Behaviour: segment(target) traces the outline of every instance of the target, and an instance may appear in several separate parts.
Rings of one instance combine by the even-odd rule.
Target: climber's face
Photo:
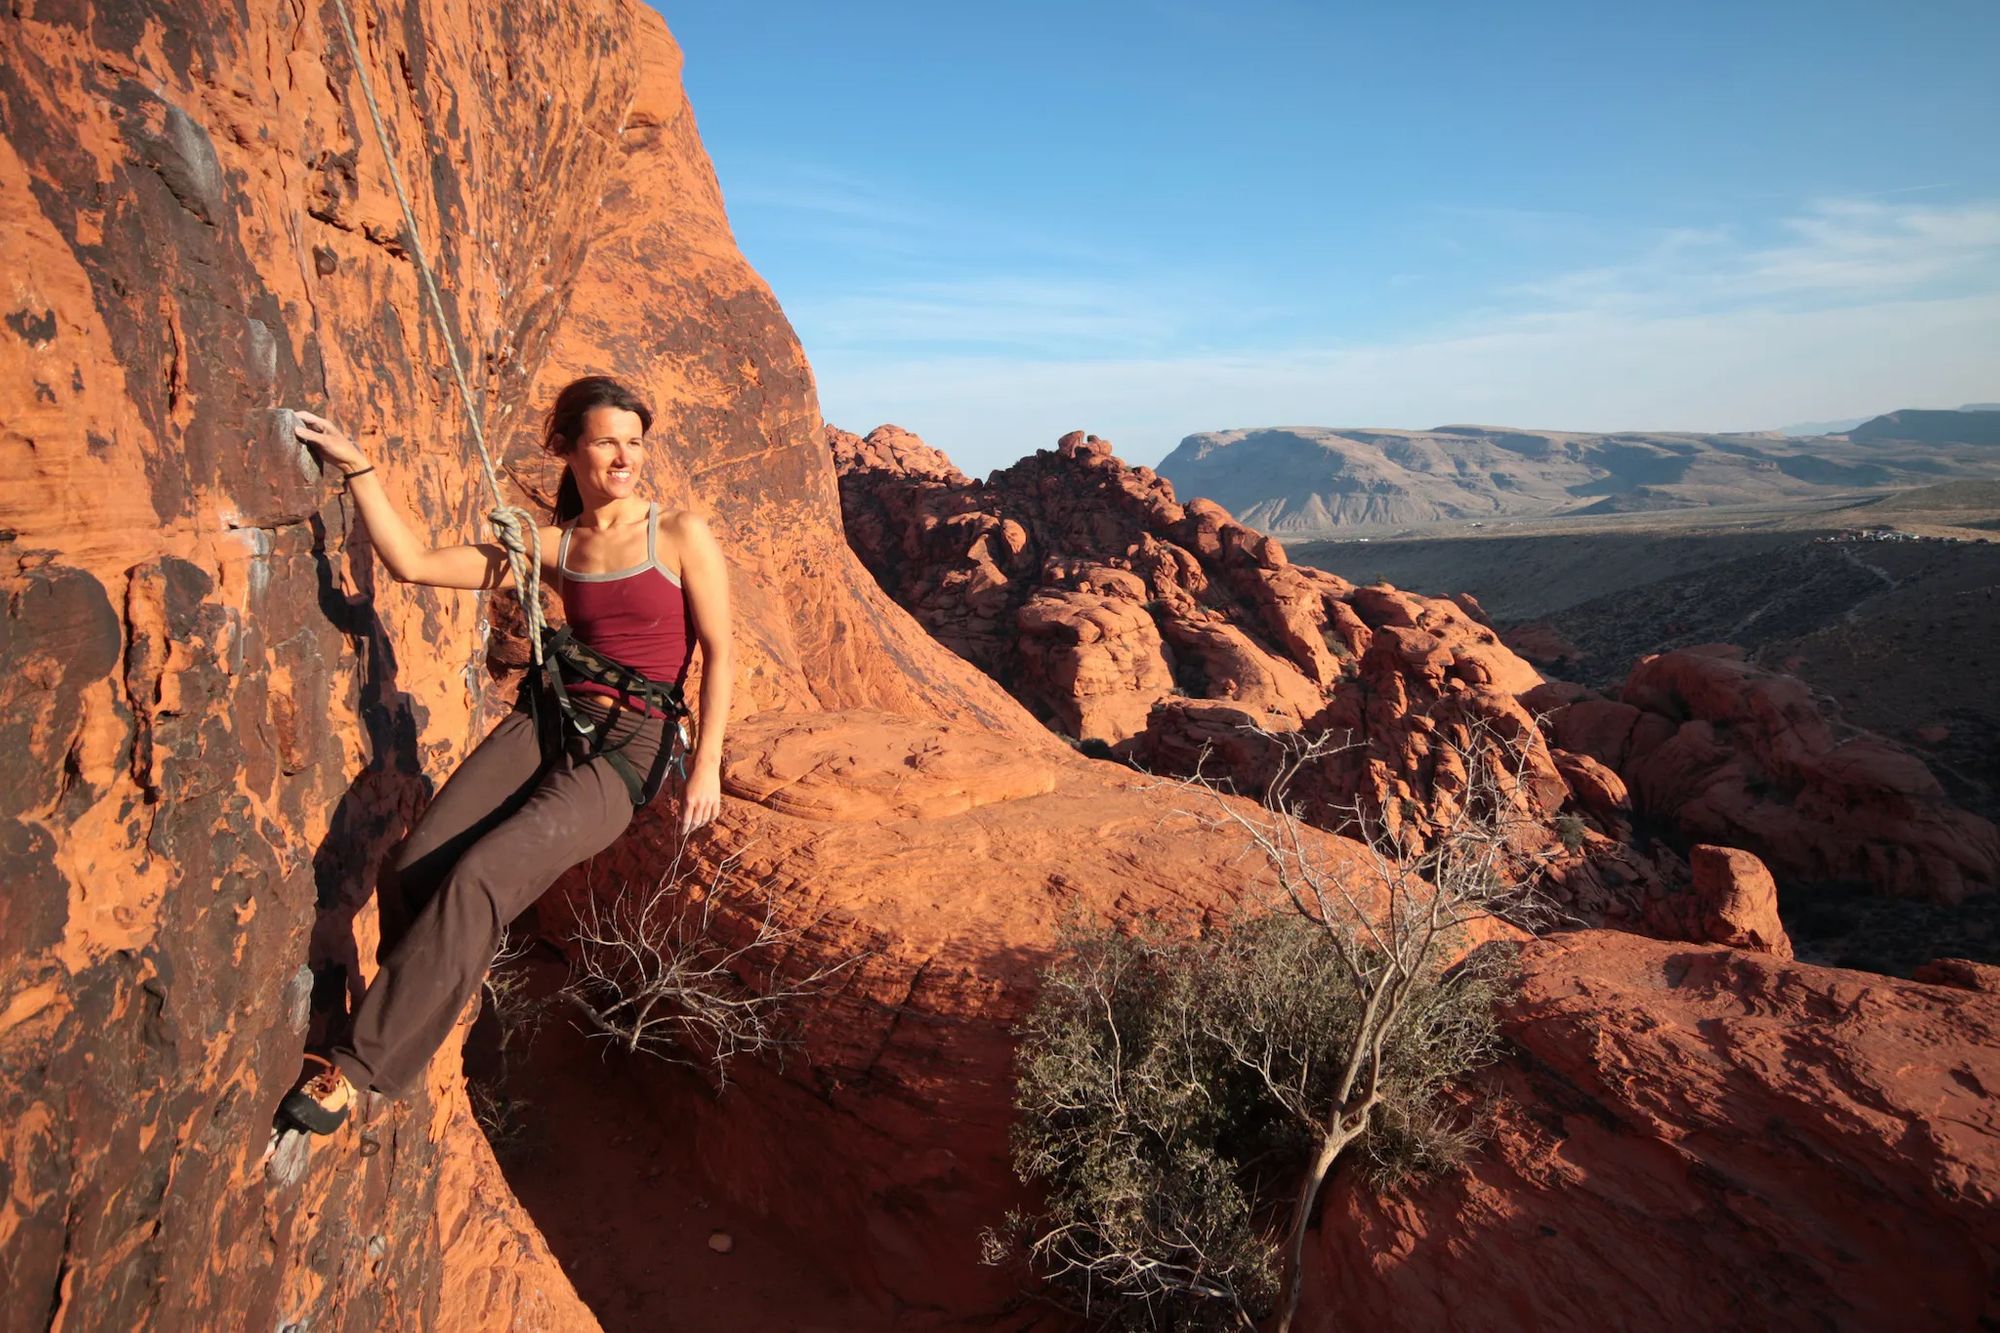
[[[569,455],[569,465],[576,476],[581,496],[593,507],[634,494],[644,462],[645,443],[643,423],[637,412],[601,405],[586,413],[577,443]]]

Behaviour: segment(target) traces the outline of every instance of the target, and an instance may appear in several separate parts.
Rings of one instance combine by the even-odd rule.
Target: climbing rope
[[[411,201],[399,170],[345,0],[333,0],[344,35],[406,224],[407,235],[435,318],[446,343],[452,367],[493,504],[486,518],[506,552],[527,623],[533,661],[539,669],[543,658],[542,635],[545,624],[540,595],[538,554],[528,546],[539,530],[534,516],[524,508],[507,504],[501,492],[495,463],[488,449],[481,417],[467,378],[457,340],[445,312],[438,286],[422,245]]]

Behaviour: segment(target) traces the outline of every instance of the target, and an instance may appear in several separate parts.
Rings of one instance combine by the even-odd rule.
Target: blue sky
[[[894,420],[982,474],[1079,427],[1111,438],[1127,461],[1154,463],[1190,431],[1279,424],[1421,427],[1463,421],[1574,429],[1749,429],[2000,396],[2000,2],[1832,3],[1192,4],[724,4],[658,4],[686,54],[685,80],[742,249],[775,290],[814,366],[827,419],[857,432]]]

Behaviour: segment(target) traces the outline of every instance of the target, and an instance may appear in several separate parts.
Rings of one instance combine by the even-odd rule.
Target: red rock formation
[[[360,988],[376,949],[373,868],[497,706],[480,677],[482,598],[380,582],[335,490],[270,430],[273,404],[319,404],[365,439],[410,513],[441,538],[470,534],[479,503],[460,418],[351,69],[328,28],[283,9],[243,19],[186,5],[148,17],[18,16],[0,31],[0,217],[13,267],[0,360],[5,417],[0,673],[13,765],[0,789],[9,889],[0,908],[0,1100],[13,1149],[1,1271],[9,1304],[75,1325],[141,1327],[165,1317],[204,1326],[486,1327],[502,1309],[522,1327],[588,1327],[590,1320],[490,1167],[446,1052],[427,1094],[315,1148],[290,1138],[265,1162],[270,1117],[314,1024]],[[787,764],[789,728],[825,709],[892,709],[843,715],[825,756],[847,802],[862,790],[921,792],[927,817],[899,835],[954,849],[894,910],[865,897],[879,867],[857,854],[822,866],[791,910],[864,894],[839,936],[891,940],[897,953],[822,1041],[873,1031],[876,1050],[845,1058],[880,1090],[905,1077],[922,1093],[976,1069],[988,1120],[962,1134],[896,1093],[800,1142],[783,1119],[842,1048],[819,1050],[742,1123],[770,1135],[716,1166],[720,1198],[763,1197],[772,1143],[851,1166],[828,1193],[767,1202],[810,1211],[814,1241],[865,1236],[886,1207],[941,1260],[935,1272],[862,1282],[878,1293],[912,1281],[940,1301],[991,1285],[960,1222],[989,1221],[1014,1190],[1000,1164],[1007,1033],[999,1016],[961,1035],[953,1020],[1026,976],[1035,938],[994,904],[1067,901],[1139,915],[1236,895],[1243,877],[1170,835],[1176,795],[1077,759],[974,667],[939,648],[846,551],[807,367],[770,294],[734,250],[678,79],[678,53],[651,12],[577,2],[544,13],[531,33],[487,8],[402,13],[362,35],[397,144],[417,145],[403,164],[433,257],[515,476],[547,490],[531,417],[578,370],[613,370],[644,387],[659,410],[659,488],[705,504],[735,566],[740,712],[779,719],[733,742],[732,794],[809,833],[827,822],[754,778]],[[952,770],[972,807],[1006,794],[1009,765],[1034,774],[1074,766],[1059,799],[1042,798],[1020,866],[980,857],[987,807],[954,822],[933,779]],[[912,1186],[969,1144],[982,1156],[942,1215]],[[917,955],[943,941],[991,963],[962,982]],[[1106,860],[1072,891],[1054,859],[1089,842]],[[665,855],[657,823],[619,852],[647,870]],[[879,739],[950,723],[911,753]],[[907,813],[887,794],[856,838]]]
[[[2000,884],[2000,831],[1952,803],[1921,760],[1888,742],[1868,736],[1843,736],[1837,717],[1798,680],[1749,665],[1733,647],[1718,644],[1643,658],[1625,682],[1620,701],[1584,698],[1549,708],[1549,738],[1564,750],[1591,756],[1622,775],[1637,810],[1670,820],[1684,836],[1749,849],[1790,882],[1866,882],[1882,893],[1950,902]]]
[[[1545,670],[1558,671],[1573,667],[1581,661],[1582,652],[1553,626],[1542,620],[1511,625],[1500,631],[1504,641],[1510,649],[1534,665]]]
[[[1536,1329],[1975,1328],[2000,1316],[2000,1134],[1992,1094],[2000,1084],[2000,997],[1815,967],[1724,948],[1664,944],[1612,932],[1581,932],[1528,947],[1522,991],[1504,1010],[1504,1029],[1517,1052],[1491,1071],[1480,1094],[1494,1098],[1490,1137],[1465,1174],[1379,1199],[1351,1177],[1329,1192],[1316,1240],[1311,1327]]]
[[[1257,791],[1275,773],[1283,747],[1258,732],[1343,735],[1356,744],[1313,765],[1297,793],[1324,813],[1357,801],[1418,833],[1450,816],[1466,776],[1449,749],[1485,729],[1504,739],[1523,738],[1530,750],[1522,808],[1540,819],[1555,814],[1569,791],[1514,696],[1540,683],[1539,675],[1504,648],[1475,607],[1379,587],[1358,588],[1326,572],[1290,565],[1278,543],[1237,523],[1208,500],[1177,504],[1171,487],[1148,469],[1123,465],[1104,440],[1075,434],[978,484],[962,476],[939,452],[893,426],[864,438],[829,429],[850,543],[885,587],[943,642],[990,673],[1059,732],[1098,742],[1156,772],[1205,772]]]
[[[468,684],[480,598],[379,583],[334,488],[273,428],[273,406],[318,404],[365,433],[406,505],[439,534],[467,532],[476,499],[442,347],[425,317],[397,209],[330,9],[164,3],[110,6],[22,5],[0,24],[0,308],[0,707],[7,757],[0,809],[8,887],[0,914],[0,1106],[10,1145],[0,1279],[8,1310],[62,1327],[469,1327],[505,1306],[534,1328],[594,1326],[494,1172],[448,1060],[417,1103],[385,1113],[367,1133],[383,1150],[360,1159],[352,1133],[307,1155],[297,1139],[264,1161],[274,1107],[295,1073],[311,1020],[355,987],[375,947],[371,868],[481,724]],[[430,247],[495,421],[527,408],[523,371],[558,320],[641,73],[625,53],[648,18],[618,7],[561,0],[527,30],[498,9],[449,1],[363,25],[364,56],[383,95]]]
[[[1006,735],[868,710],[764,714],[744,721],[723,774],[728,813],[717,838],[690,848],[706,877],[724,848],[737,852],[727,895],[738,912],[755,912],[764,892],[775,893],[789,921],[814,920],[806,953],[814,961],[860,956],[851,978],[803,1014],[803,1049],[782,1078],[738,1063],[744,1086],[717,1102],[698,1081],[661,1077],[650,1061],[614,1061],[608,1077],[645,1079],[659,1123],[694,1139],[705,1179],[678,1183],[801,1236],[856,1289],[925,1327],[952,1328],[1001,1310],[1016,1298],[1014,1275],[977,1264],[977,1233],[1025,1199],[1008,1166],[1014,1034],[1063,919],[1213,921],[1243,896],[1274,887],[1238,836],[1215,825],[1209,804],[1128,770],[1087,760],[1058,745],[1031,754]],[[608,893],[656,874],[665,831],[655,824],[565,884],[571,894]],[[1327,867],[1365,873],[1351,843],[1305,830]]]
[[[1949,958],[1935,960],[1917,967],[1912,979],[1926,983],[1980,991],[2000,997],[2000,966],[1979,963],[1968,959]]]

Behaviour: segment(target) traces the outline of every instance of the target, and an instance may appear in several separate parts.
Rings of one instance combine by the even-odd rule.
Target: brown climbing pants
[[[453,773],[398,850],[378,892],[385,908],[401,905],[410,926],[381,959],[379,970],[356,1011],[346,1038],[330,1054],[354,1086],[403,1097],[414,1089],[495,955],[508,923],[541,895],[564,871],[609,846],[632,821],[634,810],[628,787],[603,755],[584,761],[590,742],[567,728],[563,755],[545,762],[531,716],[519,707],[500,722]],[[614,737],[632,737],[621,753],[644,774],[666,738],[666,723],[627,712],[620,714]]]

